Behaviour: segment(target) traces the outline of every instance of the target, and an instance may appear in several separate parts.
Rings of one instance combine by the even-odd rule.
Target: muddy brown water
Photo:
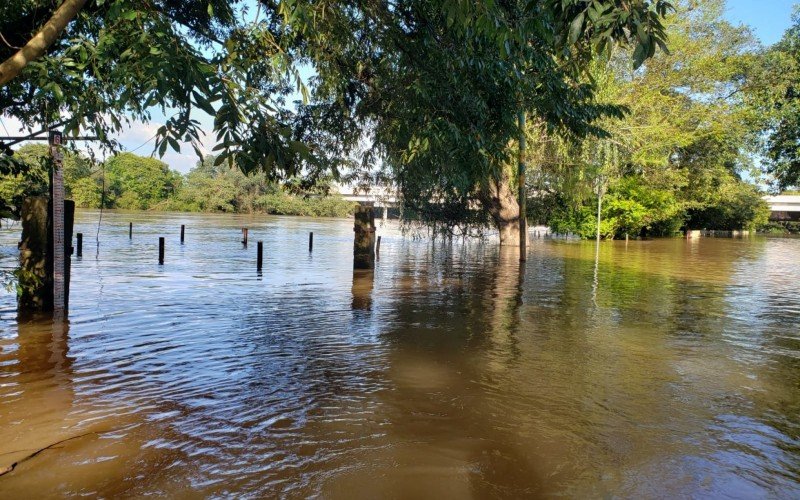
[[[528,262],[521,270],[515,252],[502,251],[494,242],[445,242],[403,237],[393,225],[379,227],[381,254],[374,275],[352,273],[352,221],[269,217],[105,212],[96,250],[97,212],[78,212],[75,232],[84,232],[84,258],[73,261],[70,320],[63,324],[47,320],[17,321],[13,293],[0,294],[0,470],[18,461],[15,470],[0,477],[1,498],[35,498],[71,495],[96,496],[402,498],[593,497],[800,497],[800,240],[783,238],[668,240],[602,243],[597,264],[592,242],[533,241]],[[19,227],[2,227],[0,268],[15,263]],[[265,241],[263,275],[255,273],[257,240]],[[167,238],[165,266],[157,266],[158,236]],[[242,226],[250,227],[250,247],[240,245]],[[308,254],[308,232],[314,231],[314,253]],[[186,224],[186,244],[180,246],[180,224]],[[133,240],[128,240],[128,221],[134,224]]]

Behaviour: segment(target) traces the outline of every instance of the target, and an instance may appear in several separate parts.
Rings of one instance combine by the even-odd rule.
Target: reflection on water
[[[12,294],[0,296],[0,470],[19,461],[13,472],[0,476],[0,497],[23,498],[45,495],[144,495],[390,497],[649,496],[799,496],[800,486],[800,239],[711,239],[603,243],[596,257],[594,243],[535,241],[522,268],[515,252],[488,243],[408,241],[390,227],[381,227],[381,256],[374,273],[352,272],[352,221],[257,217],[111,213],[104,216],[99,250],[74,261],[70,323],[39,320],[17,322]],[[240,227],[249,227],[251,239],[264,241],[264,268],[260,277],[255,268],[255,248],[241,248]],[[3,228],[0,266],[13,265],[17,233]],[[97,213],[78,213],[76,231],[94,235]],[[157,266],[157,240],[167,235],[166,266]],[[307,234],[315,232],[314,253],[307,253]],[[179,225],[186,224],[186,245],[179,245]],[[128,221],[134,222],[134,240],[128,240]]]

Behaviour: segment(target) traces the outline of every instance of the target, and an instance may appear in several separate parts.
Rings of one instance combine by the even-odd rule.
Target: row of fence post
[[[356,210],[355,217],[354,268],[369,269],[374,268],[374,261],[379,259],[381,236],[375,237],[374,211],[372,206],[361,206]],[[263,265],[263,241],[257,241],[256,271],[261,272]],[[163,266],[165,258],[165,237],[159,237],[158,248],[158,264]],[[242,238],[241,242],[246,249],[248,244],[249,234],[249,228],[243,226],[241,230]],[[77,233],[77,256],[82,257],[83,233]],[[313,252],[313,245],[314,233],[310,231],[308,242],[309,253]],[[185,241],[185,227],[183,223],[180,227],[180,242],[182,246]],[[133,223],[129,221],[129,240],[133,239]]]
[[[159,237],[158,254],[158,264],[163,266],[165,257],[165,237]],[[263,266],[263,241],[257,241],[257,270],[260,272]],[[82,257],[83,233],[77,233],[77,256]],[[241,244],[247,248],[249,237],[249,228],[241,228],[242,236]],[[308,252],[313,252],[314,233],[310,231],[308,242]],[[180,234],[180,240],[181,244],[185,244],[185,225],[181,225]],[[132,239],[132,223],[129,223],[129,239]],[[377,240],[376,255],[379,251],[380,247],[380,235]]]
[[[263,261],[263,241],[257,241],[257,269],[261,272]],[[159,243],[158,264],[164,265],[165,247],[165,237],[159,237]],[[82,257],[83,237],[83,233],[77,233],[77,257]],[[249,230],[248,228],[242,228],[242,245],[247,246]],[[309,252],[313,252],[313,241],[314,233],[310,231],[308,245]],[[180,243],[184,245],[185,239],[185,225],[181,225],[180,234]],[[375,250],[376,258],[379,258],[381,239],[378,235]],[[129,225],[129,238],[132,239],[132,222]]]
[[[53,215],[48,211],[49,201],[46,197],[33,197],[26,200],[22,208],[23,215],[22,238],[19,244],[21,267],[30,273],[30,278],[26,281],[21,279],[21,284],[30,289],[30,293],[23,294],[19,300],[19,311],[52,311],[56,305],[54,299],[56,292],[54,264],[55,260],[50,226]],[[374,207],[368,204],[360,205],[354,215],[355,222],[354,255],[354,269],[374,269],[374,263],[379,257],[381,238],[375,234]],[[69,287],[70,269],[69,256],[75,252],[80,259],[83,254],[83,233],[76,233],[76,248],[72,247],[72,216],[75,203],[65,199],[63,242],[65,260],[63,264],[64,292],[64,309],[66,310]],[[165,261],[165,237],[161,236],[158,240],[158,264],[163,265]],[[259,240],[256,261],[256,265],[259,273],[263,267],[263,242]],[[180,230],[180,243],[184,245],[186,236],[186,227],[181,223]],[[248,228],[242,228],[242,243],[247,246],[249,234]],[[314,234],[310,231],[308,239],[309,253],[313,252]],[[129,240],[133,241],[133,222],[129,222],[128,227]]]

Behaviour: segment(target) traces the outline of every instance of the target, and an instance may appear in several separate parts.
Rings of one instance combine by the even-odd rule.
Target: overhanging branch
[[[14,78],[32,61],[39,59],[45,52],[49,46],[56,41],[67,25],[77,14],[85,4],[87,0],[65,0],[37,34],[12,56],[0,64],[0,87],[5,85]]]

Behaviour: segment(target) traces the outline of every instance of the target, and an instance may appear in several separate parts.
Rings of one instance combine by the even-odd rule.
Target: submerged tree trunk
[[[510,181],[507,174],[503,174],[501,178],[491,180],[481,189],[480,200],[483,206],[491,216],[495,226],[499,232],[501,245],[514,246],[520,247],[520,211],[515,192],[511,189]]]

